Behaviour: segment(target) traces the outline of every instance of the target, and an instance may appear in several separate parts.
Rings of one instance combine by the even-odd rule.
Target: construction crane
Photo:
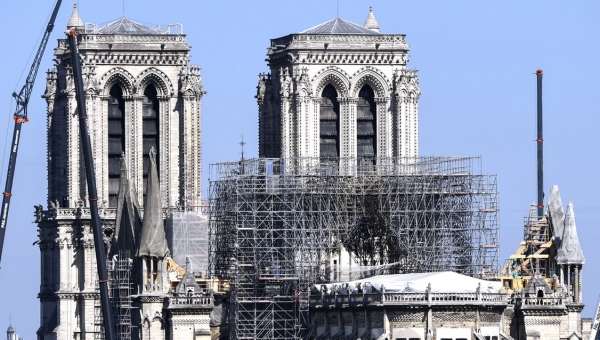
[[[95,177],[90,139],[88,131],[86,110],[80,59],[77,47],[77,38],[75,30],[71,30],[68,35],[71,51],[71,55],[80,123],[80,127],[87,181],[90,196],[91,222],[94,237],[100,292],[101,304],[104,326],[105,340],[115,340],[115,330],[113,323],[111,307],[108,292],[108,275],[106,263],[106,254],[103,241],[102,227],[98,211]],[[26,80],[25,84],[19,93],[13,93],[16,103],[14,118],[15,123],[5,188],[0,215],[0,260],[2,253],[14,176],[18,149],[22,124],[28,121],[27,108],[41,61],[56,19],[62,0],[57,1]]]
[[[41,61],[43,55],[50,35],[54,27],[54,23],[61,4],[62,0],[57,0],[53,11],[44,34],[41,41],[27,77],[25,83],[19,93],[13,93],[16,103],[16,107],[14,117],[15,122],[7,173],[6,182],[0,214],[0,261],[2,254],[3,246],[7,224],[7,220],[12,192],[12,187],[20,138],[22,124],[28,121],[27,112],[27,108]]]
[[[598,303],[594,317],[592,321],[592,325],[591,329],[590,340],[596,340],[598,337],[598,329],[600,326],[600,296],[598,302]]]
[[[98,209],[98,203],[96,181],[91,143],[87,121],[87,115],[85,95],[80,58],[77,45],[77,33],[75,29],[71,29],[68,33],[68,40],[70,47],[72,68],[75,88],[81,140],[88,190],[91,221],[97,265],[100,293],[101,305],[105,336],[105,340],[112,340],[116,339],[113,324],[112,312],[108,292],[108,274],[106,262],[106,252],[104,246],[102,227]]]

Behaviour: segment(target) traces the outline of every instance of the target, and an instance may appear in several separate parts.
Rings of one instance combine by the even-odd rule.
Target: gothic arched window
[[[109,207],[116,207],[118,195],[121,172],[120,171],[120,162],[122,153],[125,151],[124,118],[124,114],[125,110],[124,105],[123,93],[119,84],[114,84],[110,90],[108,104],[108,161]]]
[[[376,156],[376,106],[374,98],[374,92],[369,85],[364,85],[359,92],[359,97],[357,105],[357,157],[371,158]]]
[[[143,193],[146,196],[147,180],[149,172],[150,162],[149,154],[151,149],[154,148],[156,155],[157,170],[159,174],[159,111],[159,105],[156,88],[151,84],[146,87],[142,104],[143,138],[143,184],[144,182]]]
[[[339,157],[340,144],[339,135],[340,118],[339,115],[339,104],[337,99],[338,95],[334,87],[330,84],[325,87],[322,93],[322,101],[320,107],[320,158],[332,158]]]

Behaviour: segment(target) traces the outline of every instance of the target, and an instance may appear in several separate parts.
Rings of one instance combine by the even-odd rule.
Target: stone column
[[[64,154],[67,159],[67,176],[67,203],[69,208],[74,208],[78,199],[80,196],[80,189],[82,185],[85,186],[85,181],[80,181],[80,152],[79,147],[80,143],[79,138],[79,130],[76,107],[74,92],[68,95],[67,94],[66,115],[66,123],[67,131],[65,132],[67,137],[67,149],[65,154]]]
[[[185,157],[182,157],[184,171],[181,175],[183,176],[184,187],[181,188],[186,207],[194,207],[198,208],[200,204],[201,192],[201,148],[199,107],[200,99],[188,92],[182,97],[183,105],[181,119],[183,119],[183,134],[180,147],[184,152]],[[164,166],[168,166],[173,162],[174,156],[162,147],[168,145],[166,137],[161,132],[161,150],[165,150],[164,155],[160,155],[161,162]],[[165,181],[161,176],[161,186],[162,190],[168,190],[164,186]],[[163,112],[169,112],[171,111],[165,104],[165,109],[161,111],[161,117]],[[165,172],[161,166],[161,173],[168,176],[170,172]],[[169,207],[171,202],[166,202]],[[165,138],[165,143],[162,142]]]
[[[357,98],[342,97],[338,97],[339,107],[339,118],[340,130],[339,137],[340,159],[339,170],[341,175],[352,175],[356,173],[356,140],[357,136],[356,131],[356,110]]]
[[[108,106],[109,96],[99,96],[98,101],[96,115],[101,116],[98,123],[99,135],[98,137],[99,141],[94,152],[96,154],[95,161],[97,180],[97,184],[98,196],[100,200],[99,204],[102,205],[106,200],[106,206],[108,206],[109,193],[108,180],[108,111]]]
[[[138,201],[143,207],[143,140],[142,129],[143,125],[142,116],[142,107],[143,95],[132,95],[130,96],[123,96],[125,108],[125,150],[126,158],[129,162],[128,167],[130,174],[130,180],[134,183],[138,193]]]
[[[160,171],[161,193],[166,192],[166,206],[175,206],[179,202],[183,207],[182,197],[184,188],[180,188],[180,184],[179,180],[181,175],[182,162],[184,161],[181,156],[184,152],[181,144],[180,127],[181,121],[186,113],[180,112],[174,113],[174,110],[185,111],[185,99],[182,107],[173,104],[161,112],[160,116],[163,120],[160,125],[163,129],[160,133],[160,150],[161,154],[159,155]],[[178,100],[172,97],[170,102]],[[163,104],[161,102],[161,109]]]
[[[312,97],[312,115],[311,113],[312,121],[312,128],[311,132],[312,144],[312,149],[311,156],[318,160],[320,153],[320,106],[322,98],[320,97]]]
[[[391,139],[392,135],[391,136],[392,116],[388,109],[389,102],[389,98],[375,97],[376,109],[376,125],[374,125],[376,142],[376,159],[377,169],[380,169],[379,173],[384,175],[388,165],[387,162],[392,155]]]
[[[579,265],[574,265],[575,274],[573,288],[573,292],[574,297],[573,301],[577,303],[581,302],[580,301],[580,276]]]
[[[568,265],[564,265],[567,269],[567,278],[566,282],[567,292],[569,295],[570,297],[572,293],[573,293],[571,284],[571,276],[570,265],[566,264]]]
[[[286,162],[286,167],[290,165],[289,163],[290,159],[293,155],[292,151],[293,149],[292,140],[292,119],[291,114],[289,111],[290,103],[290,99],[287,95],[286,97],[281,97],[280,109],[281,115],[281,158],[284,158]]]

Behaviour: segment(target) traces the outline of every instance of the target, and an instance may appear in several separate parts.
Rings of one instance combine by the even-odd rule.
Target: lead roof
[[[104,34],[161,34],[161,31],[154,30],[147,26],[137,22],[125,17],[121,17],[121,18],[109,23],[105,26],[99,29],[97,33]]]
[[[380,35],[380,33],[357,24],[338,18],[336,18],[331,20],[313,27],[300,32],[302,34],[355,34]]]

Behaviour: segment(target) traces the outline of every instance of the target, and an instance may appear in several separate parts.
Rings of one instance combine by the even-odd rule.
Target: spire
[[[553,228],[553,232],[554,242],[559,248],[561,245],[563,236],[565,220],[565,216],[558,186],[553,185],[551,189],[550,197],[548,201],[547,209],[550,217],[550,221]]]
[[[562,237],[562,242],[558,250],[557,263],[560,264],[585,264],[585,259],[582,252],[578,238],[573,208],[573,204],[569,201],[564,220],[564,234]]]
[[[379,32],[379,25],[373,14],[372,6],[370,6],[370,10],[364,25],[364,27],[370,29],[374,31]]]
[[[118,196],[115,229],[109,255],[110,256],[118,255],[120,251],[128,251],[130,257],[134,257],[141,226],[141,221],[136,189],[129,179],[124,153],[121,158],[121,173]]]
[[[145,256],[163,259],[169,253],[164,226],[161,200],[160,193],[160,186],[156,164],[156,152],[153,147],[149,152],[150,164],[150,169],[147,181],[147,185],[146,196],[144,206],[144,216],[139,249],[138,256]]]
[[[77,4],[75,2],[73,11],[69,20],[67,24],[67,29],[78,28],[83,28],[84,25],[79,15],[77,8]]]

